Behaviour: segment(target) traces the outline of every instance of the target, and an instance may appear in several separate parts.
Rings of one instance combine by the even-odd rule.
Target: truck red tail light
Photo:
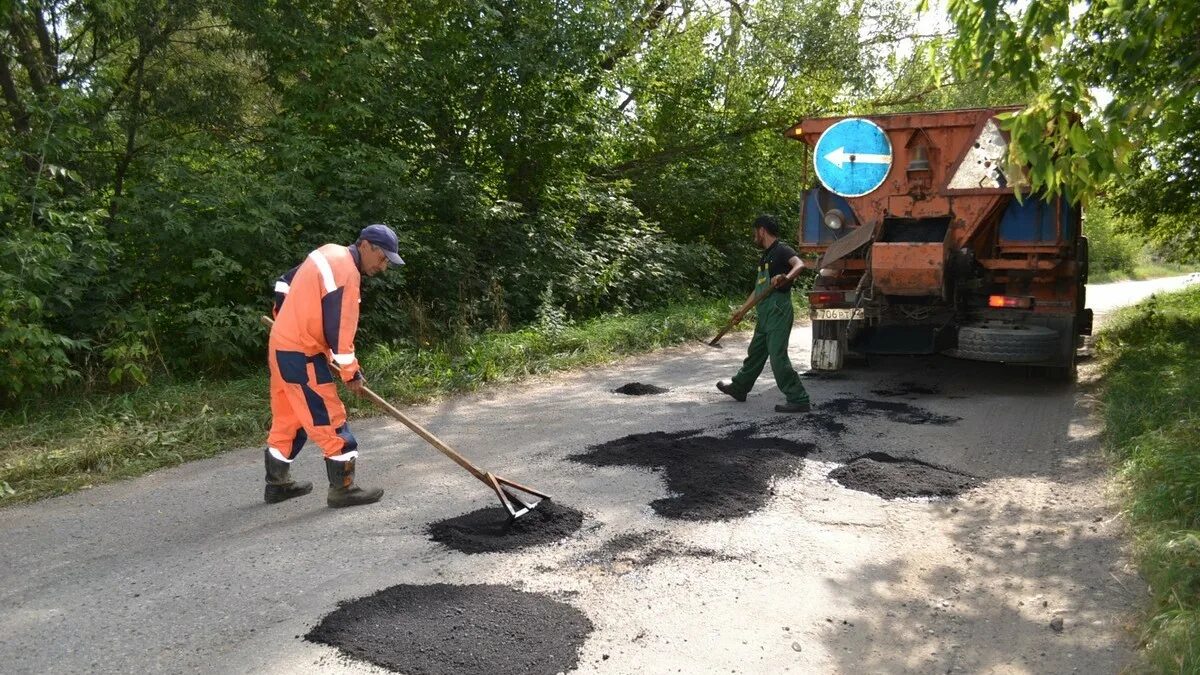
[[[1033,304],[1033,298],[1029,297],[1006,296],[1000,295],[991,295],[988,299],[988,306],[994,308],[1031,308]]]
[[[808,294],[810,306],[814,307],[833,304],[842,304],[854,301],[854,293],[846,291],[815,291]]]

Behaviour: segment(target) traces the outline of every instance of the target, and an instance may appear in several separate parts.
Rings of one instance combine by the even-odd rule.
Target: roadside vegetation
[[[1200,293],[1200,287],[1179,292],[1159,295],[1118,313],[1097,337],[1096,348],[1104,369],[1103,410],[1107,447],[1113,455],[1126,488],[1127,512],[1133,528],[1138,562],[1151,587],[1152,598],[1141,629],[1146,656],[1155,671],[1165,673],[1200,672],[1200,451]]]
[[[262,442],[269,422],[266,369],[255,368],[240,377],[170,381],[161,379],[125,392],[65,394],[27,399],[22,405],[0,412],[0,505],[55,495]],[[516,381],[532,375],[603,363],[627,355],[712,336],[729,315],[735,301],[703,300],[678,304],[655,311],[574,322],[551,315],[522,330],[489,333],[428,346],[403,343],[365,350],[362,361],[372,389],[396,403],[419,403],[448,394],[471,391],[489,384]],[[370,403],[347,394],[344,398],[354,419],[375,413]]]
[[[1117,281],[1146,279],[1183,274],[1200,270],[1200,265],[1172,260],[1154,244],[1149,242],[1147,236],[1130,216],[1124,215],[1105,202],[1101,201],[1086,208],[1084,212],[1084,231],[1089,240],[1090,268],[1090,283],[1104,283]]]

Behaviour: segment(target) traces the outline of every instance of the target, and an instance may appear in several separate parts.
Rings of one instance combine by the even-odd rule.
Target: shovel
[[[707,342],[708,345],[714,347],[721,347],[719,341],[731,330],[735,327],[736,323],[732,315],[728,322],[713,339]],[[758,304],[775,289],[768,287],[766,292],[753,297],[739,310],[743,315]]]
[[[394,418],[403,424],[427,442],[466,470],[496,493],[503,507],[514,521],[538,506],[542,501],[551,499],[550,495],[543,493],[483,470],[446,444],[364,385],[363,388],[365,396]],[[530,503],[513,494],[513,490],[524,492],[539,499]],[[273,320],[263,315],[260,320],[268,328],[273,325]],[[337,365],[331,362],[331,366],[337,370]]]

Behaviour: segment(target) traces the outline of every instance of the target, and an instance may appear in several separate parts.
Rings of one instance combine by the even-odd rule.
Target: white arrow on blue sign
[[[837,122],[831,126],[819,137],[814,152],[814,164],[817,176],[825,187],[836,194],[845,197],[859,197],[874,191],[882,184],[891,168],[892,158],[892,149],[890,141],[885,132],[876,124],[868,120],[856,118],[849,118]]]

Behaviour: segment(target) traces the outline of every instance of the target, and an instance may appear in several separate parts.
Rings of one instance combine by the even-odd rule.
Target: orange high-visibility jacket
[[[283,275],[276,283],[275,322],[270,334],[270,349],[301,352],[310,357],[325,352],[339,368],[343,381],[350,381],[358,375],[359,367],[354,351],[354,341],[359,315],[361,275],[358,249],[334,244],[327,244],[310,253],[302,263]]]

